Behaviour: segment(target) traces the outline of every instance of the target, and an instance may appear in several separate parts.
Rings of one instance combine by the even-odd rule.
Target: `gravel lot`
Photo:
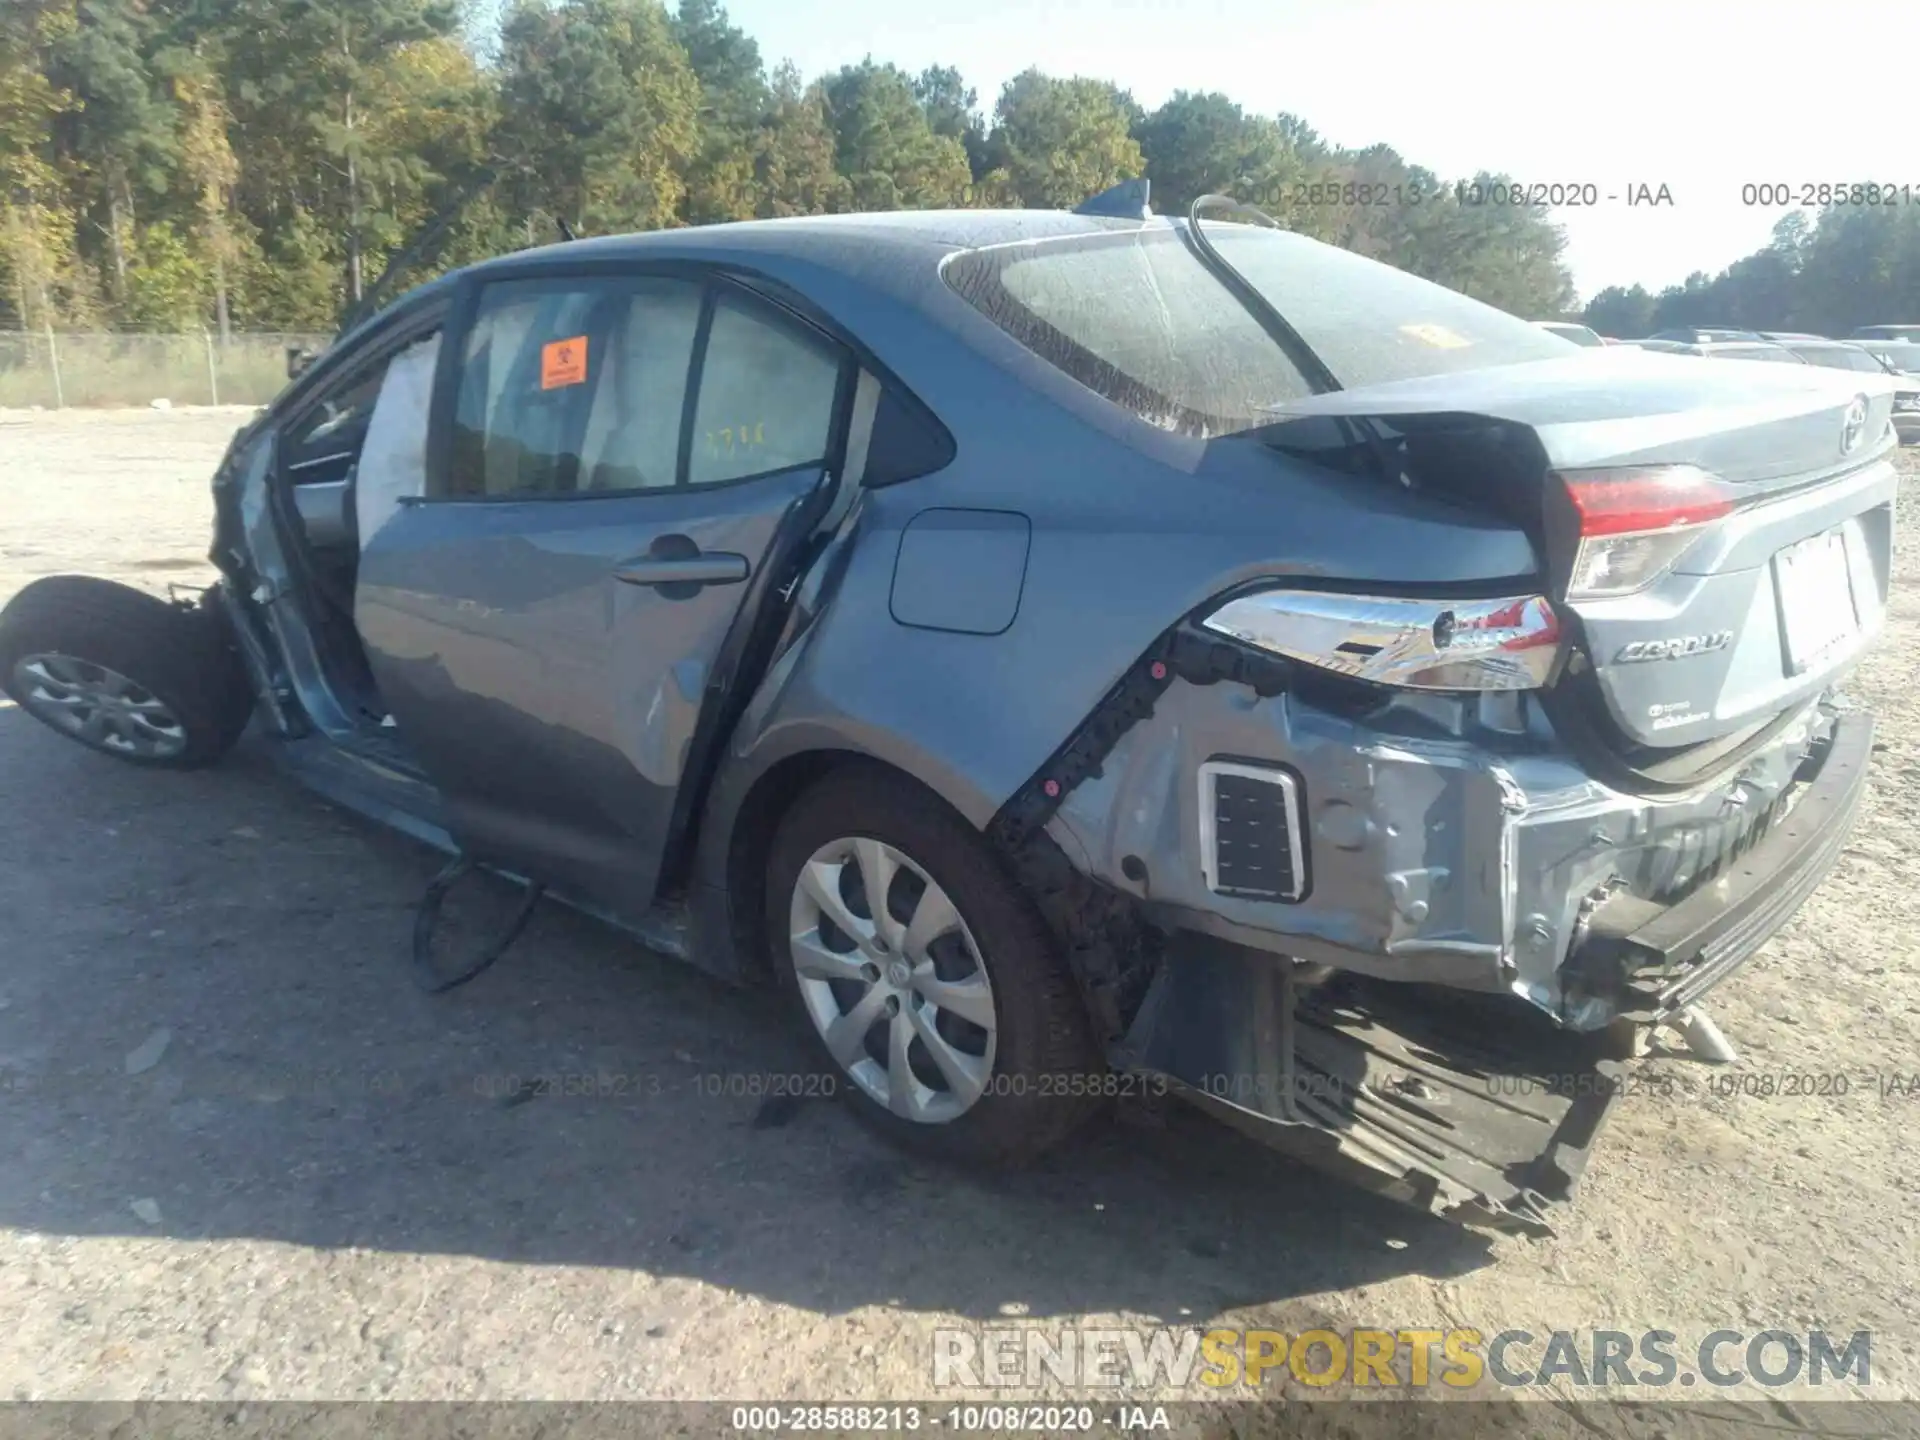
[[[1039,1168],[1012,1178],[955,1173],[902,1159],[828,1103],[768,1112],[717,1077],[792,1069],[804,1052],[771,1000],[736,994],[550,906],[497,971],[443,999],[418,995],[402,973],[411,908],[437,859],[324,806],[279,776],[255,741],[218,769],[188,776],[146,773],[69,745],[12,707],[0,714],[0,1274],[0,1393],[20,1398],[908,1398],[932,1396],[931,1331],[1021,1318],[1041,1324],[1588,1328],[1872,1330],[1875,1398],[1918,1397],[1915,1099],[1882,1094],[1877,1077],[1919,1070],[1920,550],[1907,533],[1900,546],[1889,631],[1854,688],[1882,717],[1871,796],[1850,848],[1817,897],[1713,1005],[1756,1085],[1785,1072],[1847,1075],[1846,1096],[1716,1097],[1701,1065],[1655,1057],[1646,1073],[1674,1077],[1675,1094],[1633,1093],[1618,1106],[1565,1235],[1548,1242],[1480,1238],[1314,1176],[1197,1120],[1105,1127]],[[0,413],[0,602],[37,575],[89,571],[149,587],[205,582],[210,469],[244,411]],[[555,1072],[630,1076],[622,1096],[501,1101],[488,1077]],[[1693,1418],[1663,1406],[1655,1427],[1674,1433]]]

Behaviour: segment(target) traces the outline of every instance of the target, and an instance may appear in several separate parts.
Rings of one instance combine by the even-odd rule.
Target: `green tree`
[[[1574,299],[1571,278],[1564,263],[1565,234],[1543,207],[1496,204],[1463,204],[1443,199],[1437,214],[1449,217],[1457,228],[1447,254],[1446,271],[1428,277],[1517,315],[1532,319],[1566,314]],[[1469,183],[1468,193],[1487,193],[1512,183],[1508,176],[1479,171]]]
[[[392,240],[400,228],[392,203],[418,186],[425,163],[421,156],[381,148],[376,138],[395,95],[389,72],[419,43],[447,39],[455,33],[460,17],[453,0],[224,0],[217,12],[230,67],[229,100],[239,129],[253,139],[267,170],[251,167],[255,201],[275,224],[295,205],[338,235],[343,289],[348,304],[359,301],[369,278],[368,251]]]
[[[687,178],[686,219],[695,224],[751,218],[757,212],[753,188],[759,127],[772,99],[757,43],[729,21],[725,9],[715,0],[682,0],[672,31],[685,52],[700,88],[699,145]]]
[[[1640,284],[1629,287],[1610,286],[1600,291],[1588,302],[1583,317],[1585,323],[1602,335],[1626,339],[1643,339],[1655,329],[1654,320],[1655,297]]]
[[[522,210],[539,208],[565,218],[580,233],[658,229],[678,223],[689,173],[699,149],[700,84],[663,8],[654,0],[565,0],[553,5],[521,0],[502,30],[503,117],[495,145],[513,168]]]
[[[70,160],[56,152],[52,139],[54,125],[76,100],[49,78],[52,50],[69,36],[78,19],[72,0],[17,0],[0,12],[0,311],[10,310],[14,324],[35,328],[75,314],[78,266],[64,174],[71,173]]]
[[[896,66],[878,64],[870,58],[832,73],[822,82],[828,117],[835,136],[836,166],[849,182],[854,210],[943,207],[962,204],[973,175],[961,140],[934,133],[915,94],[912,80]]]
[[[1271,197],[1248,193],[1249,154],[1262,139],[1277,143],[1277,133],[1257,137],[1243,109],[1222,93],[1179,91],[1142,121],[1137,133],[1155,208],[1168,213],[1183,213],[1195,199],[1206,194],[1229,194],[1252,203],[1271,202]]]
[[[986,153],[987,139],[986,125],[977,109],[977,92],[965,83],[961,73],[954,67],[934,66],[926,69],[912,81],[912,88],[934,135],[960,140],[966,151],[973,176],[977,180],[984,174],[988,164]]]
[[[232,329],[231,281],[241,261],[231,210],[233,189],[239,177],[239,165],[229,140],[227,110],[214,77],[197,67],[176,77],[173,90],[181,111],[179,162],[182,181],[190,191],[197,248],[213,293],[215,321],[224,342]]]
[[[1122,180],[1138,177],[1145,169],[1140,146],[1130,134],[1126,97],[1107,82],[1082,77],[1058,78],[1030,69],[1006,83],[996,108],[994,129],[988,143],[998,165],[1004,165],[1013,191],[1024,205],[1040,208],[1069,208]]]
[[[783,64],[772,77],[770,107],[762,125],[755,160],[756,214],[762,218],[841,212],[851,208],[852,185],[835,167],[835,138],[828,120],[825,97],[821,85],[806,85],[791,62]]]
[[[117,305],[126,303],[131,246],[143,201],[165,191],[173,143],[173,114],[157,90],[151,59],[159,37],[158,28],[142,0],[78,0],[77,23],[52,46],[46,80],[74,98],[54,119],[54,139],[91,230],[103,240],[109,263],[110,291]]]

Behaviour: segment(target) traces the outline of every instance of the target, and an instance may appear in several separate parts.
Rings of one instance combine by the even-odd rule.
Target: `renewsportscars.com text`
[[[1714,1331],[1684,1339],[1672,1331],[1556,1331],[1451,1329],[1311,1329],[1293,1333],[1263,1329],[1112,1329],[1005,1326],[979,1330],[939,1329],[932,1336],[933,1381],[936,1388],[1124,1388],[1220,1390],[1284,1385],[1470,1389],[1488,1383],[1511,1389],[1553,1385],[1634,1388],[1871,1384],[1871,1332]]]

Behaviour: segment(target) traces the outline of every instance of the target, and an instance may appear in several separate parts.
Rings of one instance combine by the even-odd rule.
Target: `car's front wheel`
[[[134,763],[165,768],[192,768],[210,763],[230,749],[251,716],[252,700],[245,672],[218,613],[205,607],[185,608],[119,583],[83,576],[53,576],[28,584],[0,612],[0,685],[29,714],[80,743]]]
[[[830,1061],[839,1086],[864,1118],[898,1141],[952,1158],[1005,1163],[1027,1160],[1061,1141],[1099,1106],[1105,1076],[1079,995],[1040,917],[976,831],[934,797],[878,767],[856,764],[831,773],[801,797],[783,819],[771,850],[766,910],[776,972]]]

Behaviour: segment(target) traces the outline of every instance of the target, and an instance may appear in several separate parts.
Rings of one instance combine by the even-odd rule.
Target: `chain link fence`
[[[287,384],[287,350],[295,347],[319,352],[333,337],[314,333],[275,332],[235,334],[224,340],[212,333],[43,332],[0,331],[0,408],[146,406],[159,399],[175,404],[265,404]]]

